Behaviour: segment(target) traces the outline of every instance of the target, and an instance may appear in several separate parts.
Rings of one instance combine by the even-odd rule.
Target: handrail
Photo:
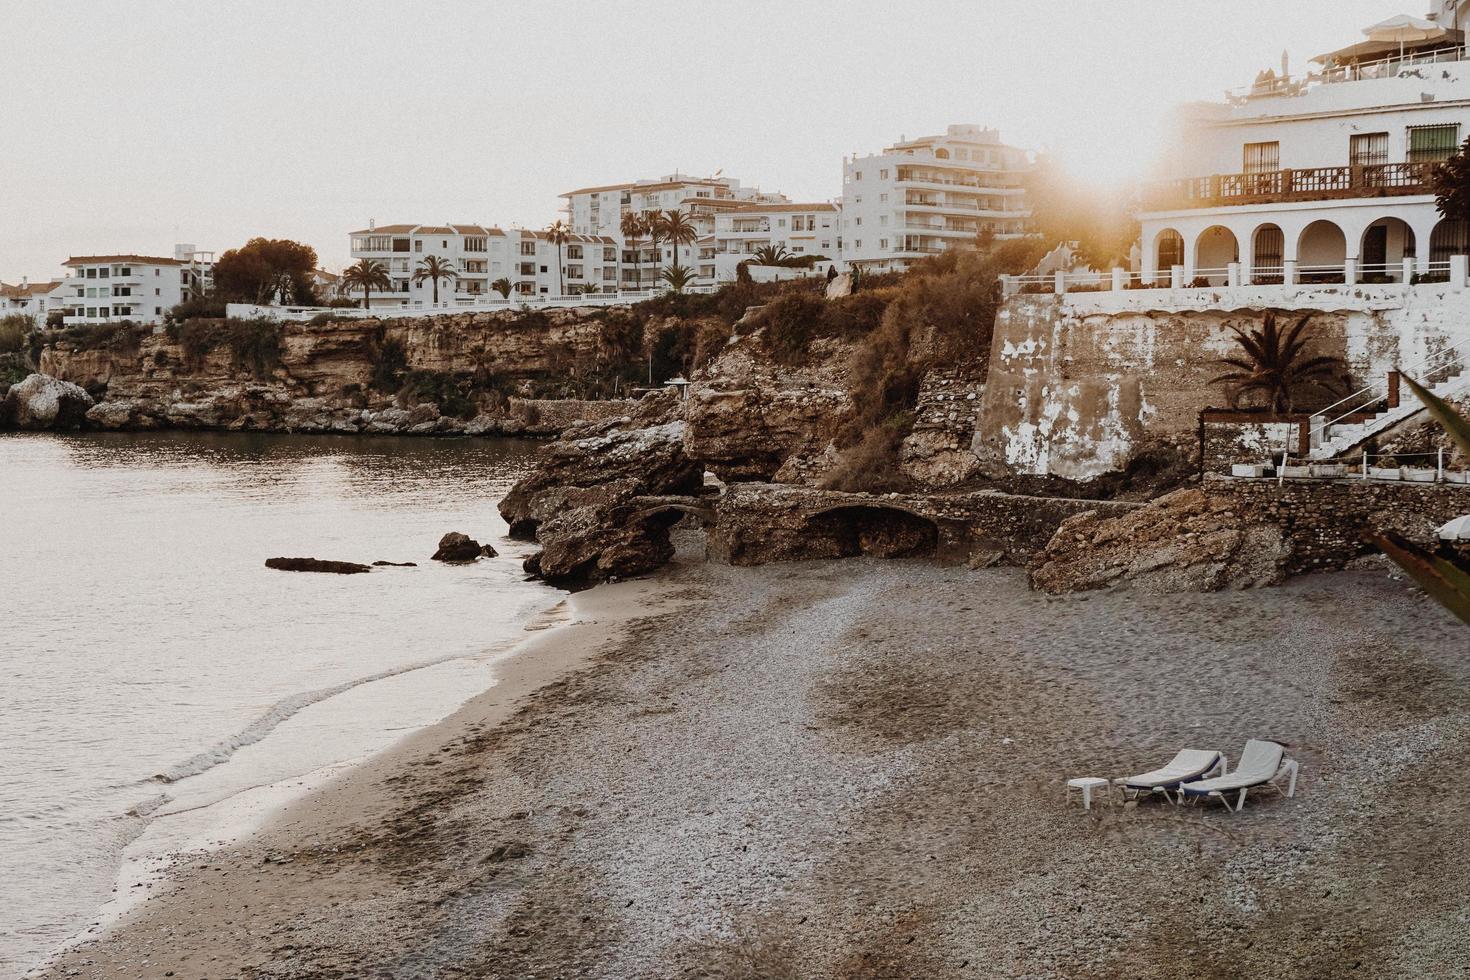
[[[1312,435],[1319,439],[1324,439],[1327,430],[1378,399],[1377,390],[1382,387],[1384,396],[1388,393],[1389,382],[1386,378],[1383,382],[1375,382],[1320,410],[1312,416],[1313,420],[1324,417],[1326,413],[1368,394],[1375,394],[1372,399],[1312,428]],[[1465,338],[1456,343],[1439,349],[1406,369],[1401,367],[1394,369],[1400,374],[1412,372],[1419,375],[1451,365],[1460,359],[1459,352],[1460,348],[1470,343],[1470,338]],[[1456,356],[1439,364],[1434,363],[1449,353]]]
[[[1396,77],[1380,70],[1395,65],[1406,67],[1470,60],[1470,47],[1462,46],[1442,48],[1418,54],[1391,55],[1377,60],[1329,68],[1303,75],[1280,75],[1268,80],[1226,90],[1227,101],[1246,102],[1253,98],[1301,94],[1317,85]]]

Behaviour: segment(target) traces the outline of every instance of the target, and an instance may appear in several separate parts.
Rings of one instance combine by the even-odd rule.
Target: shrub
[[[472,418],[477,410],[474,384],[472,379],[442,372],[426,371],[412,371],[405,376],[401,390],[418,402],[434,402],[442,415],[466,419]]]
[[[151,327],[125,320],[80,324],[64,328],[55,335],[56,340],[68,343],[78,350],[107,350],[121,354],[136,353],[143,337],[153,332]]]
[[[217,346],[220,339],[219,325],[217,321],[201,319],[182,321],[176,328],[168,331],[171,338],[181,346],[184,366],[190,372],[199,371],[210,352]]]
[[[399,390],[402,376],[407,367],[407,358],[406,351],[401,341],[395,338],[386,338],[380,327],[374,344],[372,369],[370,379],[370,386],[381,392],[390,393]]]
[[[824,311],[824,300],[809,292],[792,290],[783,293],[760,310],[753,319],[752,325],[762,330],[762,346],[776,361],[789,364],[799,361],[806,353],[809,343],[818,330]]]
[[[909,482],[899,471],[897,465],[900,446],[911,430],[914,418],[912,412],[900,412],[864,432],[858,442],[847,450],[836,467],[829,472],[822,484],[823,488],[851,492],[881,492],[907,490]]]
[[[283,329],[280,323],[270,319],[261,318],[250,320],[226,320],[224,340],[231,353],[231,366],[234,371],[248,370],[256,379],[266,379],[279,366],[282,349]]]
[[[33,328],[33,324],[29,317],[17,314],[0,317],[0,353],[11,353],[18,352],[26,348],[29,335]]]
[[[173,307],[169,312],[168,319],[177,322],[182,322],[191,319],[223,319],[226,315],[226,301],[221,297],[207,296],[187,299]]]

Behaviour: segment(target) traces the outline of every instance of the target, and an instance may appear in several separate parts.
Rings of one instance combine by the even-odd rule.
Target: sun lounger
[[[1263,740],[1249,740],[1234,773],[1181,784],[1180,791],[1184,798],[1215,797],[1236,813],[1243,807],[1248,789],[1270,785],[1281,775],[1289,775],[1288,786],[1283,795],[1293,797],[1299,768],[1297,761],[1285,758],[1284,747],[1277,743]],[[1235,804],[1231,804],[1230,796],[1237,794]]]
[[[1215,774],[1223,774],[1227,771],[1228,761],[1219,751],[1186,749],[1178,752],[1172,761],[1162,768],[1126,778],[1120,781],[1125,799],[1135,798],[1142,793],[1162,792],[1171,802],[1177,802],[1169,794],[1169,790],[1177,790],[1182,783],[1193,781]]]

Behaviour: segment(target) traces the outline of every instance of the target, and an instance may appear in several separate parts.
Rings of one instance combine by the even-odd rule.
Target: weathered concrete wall
[[[1267,308],[1282,311],[1288,320],[1310,313],[1314,353],[1343,357],[1357,385],[1381,379],[1396,364],[1413,364],[1431,352],[1470,335],[1470,293],[1440,285],[1283,288],[1118,292],[1012,297],[997,316],[987,380],[973,449],[983,462],[1016,472],[1086,479],[1123,465],[1134,447],[1145,437],[1171,439],[1194,446],[1199,410],[1223,404],[1225,391],[1210,381],[1223,372],[1218,360],[1237,351],[1229,326],[1257,326]]]
[[[710,555],[735,565],[755,565],[778,561],[845,557],[866,554],[889,557],[943,553],[961,558],[986,553],[1020,564],[1046,545],[1058,526],[1068,518],[1090,510],[1113,516],[1137,508],[1139,504],[1021,496],[988,491],[944,494],[864,494],[822,490],[792,485],[744,483],[731,485],[717,503],[717,519],[710,533]]]
[[[1206,413],[1200,429],[1203,442],[1202,459],[1204,472],[1229,474],[1232,463],[1264,464],[1284,449],[1299,453],[1305,419],[1270,420],[1250,417],[1243,413],[1236,416],[1223,413]]]

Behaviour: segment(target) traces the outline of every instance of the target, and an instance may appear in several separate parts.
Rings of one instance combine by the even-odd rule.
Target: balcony
[[[1346,166],[1216,175],[1156,183],[1145,187],[1142,196],[1144,210],[1172,210],[1244,205],[1287,203],[1430,194],[1429,181],[1437,162],[1422,162]]]

